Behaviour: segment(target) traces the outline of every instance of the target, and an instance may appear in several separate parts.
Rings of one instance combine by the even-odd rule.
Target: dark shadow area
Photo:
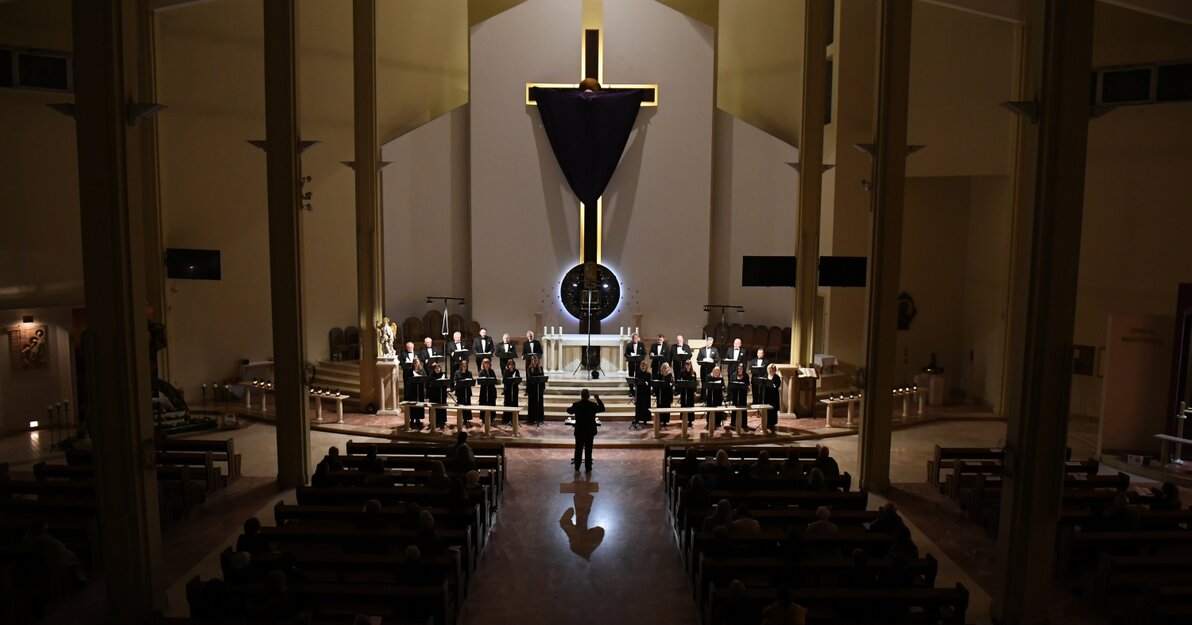
[[[590,481],[590,476],[581,477],[577,476],[571,483],[560,484],[560,493],[574,493],[573,506],[564,512],[559,522],[561,528],[568,537],[570,549],[576,554],[586,559],[590,559],[591,555],[602,543],[605,533],[604,528],[598,526],[589,528],[588,523],[594,499],[594,493],[599,491],[599,483]]]

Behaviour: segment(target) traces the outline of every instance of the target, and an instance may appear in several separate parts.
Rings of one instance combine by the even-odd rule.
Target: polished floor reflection
[[[590,477],[573,472],[570,449],[515,449],[508,452],[508,482],[496,524],[464,606],[460,623],[494,625],[557,621],[565,618],[579,623],[656,624],[697,624],[696,611],[669,528],[661,488],[661,452],[657,450],[596,450],[594,469]]]

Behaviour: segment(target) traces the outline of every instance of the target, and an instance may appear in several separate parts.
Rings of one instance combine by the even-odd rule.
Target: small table
[[[514,406],[476,405],[468,407],[473,410],[477,410],[481,411],[484,425],[484,432],[485,436],[491,436],[491,420],[493,412],[508,413],[512,415],[513,436],[519,436],[519,418],[522,408]]]
[[[431,402],[401,401],[399,405],[406,429],[410,429],[410,407],[421,407],[426,409],[427,413],[430,431],[437,431],[437,420],[434,414],[435,409],[449,409],[454,407],[448,404],[443,404]]]
[[[860,401],[860,395],[855,397],[844,397],[832,398],[820,400],[820,403],[826,404],[826,427],[835,427],[832,422],[833,414],[833,406],[843,404],[847,406],[846,426],[852,426],[855,412],[855,406],[859,405]]]
[[[315,405],[316,407],[316,422],[323,422],[323,399],[336,400],[338,418],[336,423],[340,424],[344,423],[344,412],[343,407],[345,399],[349,398],[348,395],[341,393],[333,395],[308,391],[308,396],[316,399]]]

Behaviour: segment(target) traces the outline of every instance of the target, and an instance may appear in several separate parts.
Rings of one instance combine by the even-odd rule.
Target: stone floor
[[[643,623],[695,623],[696,612],[667,523],[660,481],[660,449],[598,449],[591,479],[578,479],[568,466],[569,450],[511,448],[508,453],[509,481],[498,519],[461,616],[464,625],[537,622],[573,612],[581,604],[590,622]],[[938,585],[965,584],[972,593],[967,622],[988,623],[995,543],[983,530],[958,520],[949,502],[925,490],[926,462],[936,446],[999,446],[1006,436],[1005,422],[984,420],[929,422],[893,432],[890,498],[899,503],[922,551],[934,554],[940,561]],[[279,492],[272,478],[276,472],[274,427],[253,422],[240,430],[202,433],[202,438],[234,437],[242,454],[245,479],[215,497],[211,502],[165,532],[163,539],[163,576],[169,585],[167,615],[187,614],[183,583],[196,574],[206,579],[219,574],[217,553],[234,542],[243,519],[254,514],[271,523],[270,507],[279,499],[293,501],[293,492]],[[13,463],[18,474],[48,451],[37,433],[0,438],[0,457]],[[95,583],[72,605],[53,622],[93,623],[102,610],[102,586]],[[846,471],[856,473],[857,437],[848,435],[821,439]],[[1095,615],[1085,615],[1065,591],[1057,591],[1055,605],[1062,622],[1095,623]],[[365,436],[312,431],[312,464],[332,446]],[[871,497],[874,508],[885,499]]]

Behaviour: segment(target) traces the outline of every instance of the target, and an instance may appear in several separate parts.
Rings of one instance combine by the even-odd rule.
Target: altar
[[[561,327],[546,327],[540,338],[543,344],[544,356],[543,368],[548,373],[570,373],[579,367],[583,349],[589,345],[589,334],[563,333]],[[631,339],[631,333],[623,334],[590,334],[590,345],[600,351],[601,368],[606,374],[627,372],[624,351],[625,347]]]

